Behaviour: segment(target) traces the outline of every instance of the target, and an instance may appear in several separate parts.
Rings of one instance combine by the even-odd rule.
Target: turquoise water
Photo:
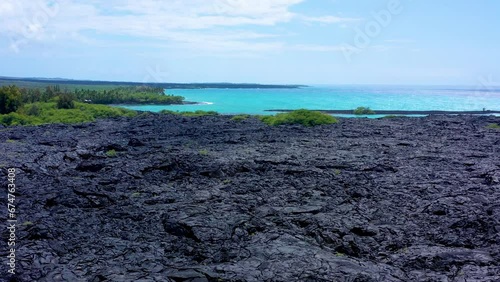
[[[348,86],[336,87],[319,86],[294,89],[212,89],[180,90],[174,89],[165,91],[169,94],[184,96],[187,101],[204,103],[200,105],[143,106],[129,105],[123,107],[136,110],[158,112],[164,109],[176,111],[193,111],[197,110],[214,111],[224,114],[271,114],[264,110],[275,109],[297,109],[302,108],[320,110],[351,110],[360,106],[369,107],[376,110],[439,110],[462,111],[480,111],[484,108],[491,110],[500,110],[500,89],[494,90],[483,90],[472,88],[448,87],[428,87],[366,86]]]

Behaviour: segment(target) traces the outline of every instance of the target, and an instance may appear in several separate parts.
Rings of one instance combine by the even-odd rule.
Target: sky
[[[500,1],[491,0],[301,0],[45,0],[1,0],[0,5],[0,76],[59,78],[146,82],[223,82],[246,83],[315,84],[479,85],[486,87],[500,84]]]

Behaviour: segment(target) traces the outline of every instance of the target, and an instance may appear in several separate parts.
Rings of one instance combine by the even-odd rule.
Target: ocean
[[[122,106],[131,109],[145,111],[158,112],[165,109],[176,111],[193,111],[197,110],[216,111],[222,114],[274,114],[265,110],[278,109],[298,109],[302,108],[314,110],[351,110],[361,106],[370,108],[374,110],[416,110],[470,111],[495,110],[500,110],[500,89],[456,87],[434,86],[311,86],[294,89],[169,89],[164,92],[170,94],[184,96],[187,101],[201,103],[196,105],[175,105],[165,106],[143,105],[128,105]],[[348,117],[351,115],[336,115]]]

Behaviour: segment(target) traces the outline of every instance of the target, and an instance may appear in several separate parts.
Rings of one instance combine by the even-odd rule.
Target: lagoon
[[[427,111],[431,110],[454,111],[465,111],[500,110],[500,89],[493,89],[477,87],[437,86],[380,86],[315,86],[292,89],[167,89],[166,93],[185,97],[187,101],[200,103],[193,105],[126,105],[122,107],[136,110],[156,112],[166,109],[176,111],[194,111],[198,110],[211,111],[216,111],[222,114],[273,114],[265,110],[274,109],[297,109],[304,108],[314,110],[351,110],[360,106],[369,107],[375,110],[404,110]]]

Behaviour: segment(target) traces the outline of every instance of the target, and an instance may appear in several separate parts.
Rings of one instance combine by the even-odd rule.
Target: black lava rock
[[[225,116],[211,117],[182,117],[170,115],[144,115],[140,117],[105,120],[79,125],[47,125],[36,127],[15,127],[0,129],[1,173],[6,188],[7,168],[16,167],[16,212],[18,216],[16,250],[16,276],[8,276],[6,263],[0,263],[0,281],[321,281],[500,281],[500,131],[485,127],[491,123],[500,123],[500,117],[450,116],[431,116],[426,118],[368,119],[342,119],[338,124],[308,128],[297,126],[268,127],[254,117],[238,123]],[[0,189],[0,198],[7,199],[6,189]],[[8,238],[8,230],[3,229],[2,238]]]

